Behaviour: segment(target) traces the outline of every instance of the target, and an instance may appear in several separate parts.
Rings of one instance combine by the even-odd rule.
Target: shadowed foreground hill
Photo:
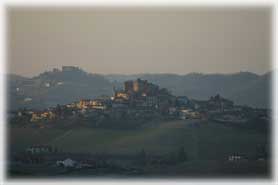
[[[237,152],[251,156],[255,154],[257,145],[262,145],[268,142],[268,138],[266,134],[254,130],[244,129],[239,129],[214,123],[197,123],[193,121],[172,121],[159,124],[154,127],[150,126],[140,129],[123,130],[119,129],[103,129],[99,128],[91,129],[86,128],[48,129],[20,128],[19,127],[11,128],[10,133],[10,146],[13,151],[21,151],[32,145],[43,144],[47,144],[58,147],[62,152],[85,153],[100,153],[123,154],[135,154],[144,148],[147,153],[156,154],[166,154],[172,151],[176,151],[180,147],[185,147],[188,155],[190,159],[207,160],[215,160],[224,159],[228,156]],[[151,123],[146,125],[152,125]]]

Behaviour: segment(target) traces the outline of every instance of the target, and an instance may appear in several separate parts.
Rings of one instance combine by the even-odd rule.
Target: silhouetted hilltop
[[[55,105],[69,103],[81,99],[94,98],[104,94],[108,95],[112,95],[112,86],[110,82],[102,76],[100,75],[88,73],[78,68],[74,68],[64,69],[61,70],[55,69],[52,71],[44,72],[37,76],[24,81],[25,80],[14,80],[14,78],[9,78],[8,84],[10,84],[9,93],[11,95],[10,99],[11,103],[10,108],[14,109],[22,107],[37,108],[44,108]],[[12,101],[16,99],[18,101]]]

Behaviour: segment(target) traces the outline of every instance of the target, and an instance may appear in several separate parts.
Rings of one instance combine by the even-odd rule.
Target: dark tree
[[[144,148],[139,152],[138,158],[139,162],[144,165],[146,164],[147,156],[145,151]]]

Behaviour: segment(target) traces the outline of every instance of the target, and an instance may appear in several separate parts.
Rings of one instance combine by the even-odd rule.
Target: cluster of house
[[[21,79],[17,81],[17,80],[12,84],[11,89],[15,90],[14,92],[18,95],[20,95],[25,96],[27,89],[34,87],[36,84],[36,82],[34,80],[26,78],[27,79]],[[82,71],[80,68],[72,66],[62,66],[62,70],[58,69],[59,68],[54,68],[53,71],[48,71],[44,73],[45,75],[50,74],[52,74],[62,72],[67,72]],[[60,86],[64,84],[64,82],[62,81],[49,80],[45,82],[44,82],[41,87],[49,88],[55,86]],[[29,102],[34,100],[30,97],[26,97],[22,100],[25,102]]]
[[[232,156],[228,156],[228,161],[239,161],[245,158],[241,157],[243,156],[237,155],[230,155]]]
[[[161,88],[157,85],[148,82],[147,80],[138,79],[133,81],[131,80],[124,82],[124,88],[119,90],[114,89],[114,96],[110,97],[105,97],[94,99],[85,99],[65,105],[58,105],[54,108],[50,108],[44,111],[30,112],[31,116],[30,120],[34,122],[42,120],[50,120],[63,118],[69,115],[73,116],[81,114],[85,115],[89,112],[104,112],[108,114],[112,114],[118,111],[134,112],[135,111],[140,112],[155,111],[164,116],[170,116],[182,119],[189,119],[187,118],[198,119],[207,118],[208,114],[221,113],[236,109],[232,101],[226,99],[218,95],[212,97],[208,100],[190,100],[185,96],[174,96],[166,88]]]
[[[83,99],[78,102],[75,102],[65,105],[67,108],[78,109],[85,109],[83,110],[90,109],[104,110],[109,109],[107,108],[111,107],[111,100],[108,99],[110,98],[99,98],[97,99]]]
[[[44,154],[57,152],[57,149],[52,147],[53,146],[45,145],[35,145],[31,146],[27,148],[26,148],[25,152],[31,154]]]
[[[204,111],[210,113],[216,113],[228,111],[232,109],[234,109],[234,105],[233,101],[226,99],[222,97],[218,94],[215,96],[211,96],[209,100],[194,100],[194,108],[200,111]]]
[[[35,122],[41,120],[51,120],[56,118],[56,114],[52,111],[48,110],[46,111],[32,112],[32,116],[30,120],[31,122]]]
[[[85,168],[91,168],[96,167],[96,162],[93,162],[93,164],[90,160],[90,162],[86,161],[76,161],[70,158],[66,158],[65,160],[60,160],[56,161],[56,166],[67,168],[74,168],[78,169]]]

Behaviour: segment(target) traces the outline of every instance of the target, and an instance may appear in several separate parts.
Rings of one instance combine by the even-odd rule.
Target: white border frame
[[[277,2],[273,0],[262,1],[258,0],[245,0],[244,2],[241,0],[212,0],[208,1],[202,0],[190,0],[186,1],[178,0],[135,0],[131,1],[125,0],[81,0],[77,1],[71,0],[42,0],[38,1],[34,0],[5,0],[0,2],[1,6],[0,11],[0,44],[0,55],[1,59],[0,66],[0,86],[1,84],[0,93],[0,138],[2,150],[0,150],[0,184],[55,184],[91,184],[92,182],[96,184],[107,184],[105,183],[118,184],[140,183],[149,184],[165,184],[170,182],[174,184],[193,184],[237,184],[237,183],[249,185],[270,184],[278,184],[277,177],[277,163],[278,165],[277,156],[277,135],[276,137],[278,127],[276,125],[278,116],[277,107],[276,109],[277,101],[276,97],[277,91],[277,79],[276,70],[277,72],[276,57],[277,50],[276,46],[277,40],[276,34],[277,26],[276,12]],[[199,179],[179,180],[178,181],[172,180],[163,180],[159,181],[155,180],[143,180],[138,181],[135,179],[130,181],[128,180],[102,180],[100,181],[91,179],[87,180],[72,181],[71,179],[67,180],[52,180],[48,181],[40,180],[19,180],[7,180],[5,176],[6,140],[6,125],[5,127],[6,119],[5,111],[6,101],[6,78],[5,76],[7,68],[7,50],[6,46],[7,40],[6,25],[6,12],[8,6],[16,6],[25,7],[36,6],[63,7],[88,6],[101,7],[105,6],[114,7],[156,7],[199,6],[211,6],[215,7],[220,6],[237,6],[241,7],[248,6],[272,6],[273,15],[272,22],[272,66],[274,73],[272,83],[273,90],[272,92],[273,108],[272,141],[272,158],[273,162],[272,167],[272,180],[260,180],[256,179],[252,180],[212,179],[205,179],[197,180]]]

